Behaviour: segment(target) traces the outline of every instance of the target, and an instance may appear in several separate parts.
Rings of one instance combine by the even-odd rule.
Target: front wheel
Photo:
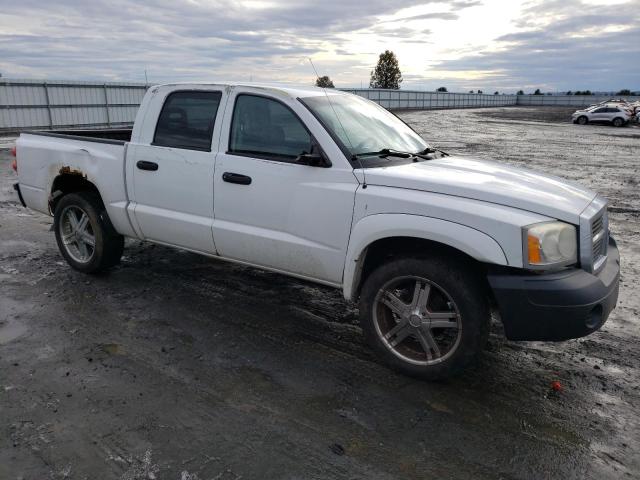
[[[585,116],[580,116],[579,118],[578,116],[577,123],[580,125],[586,125],[588,122],[588,118]]]
[[[371,347],[392,367],[406,374],[430,380],[442,379],[458,373],[479,355],[487,341],[490,322],[490,310],[479,275],[472,269],[458,262],[446,262],[437,258],[427,259],[401,259],[392,261],[376,269],[365,281],[360,299],[360,320],[366,338]]]
[[[56,206],[54,216],[54,229],[57,243],[61,253],[69,265],[75,269],[84,273],[95,273],[106,269],[117,264],[122,256],[124,245],[124,238],[113,229],[99,196],[91,192],[79,192],[66,195],[59,200]]]

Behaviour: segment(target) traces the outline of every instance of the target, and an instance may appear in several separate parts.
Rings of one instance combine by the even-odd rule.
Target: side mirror
[[[311,153],[302,152],[296,159],[295,162],[299,164],[317,167],[327,168],[331,167],[332,163],[331,162],[326,155],[318,145],[314,144],[311,149]]]
[[[296,159],[296,163],[303,165],[326,168],[331,166],[330,162],[322,155],[318,153],[313,153],[309,154],[305,153],[301,153]]]

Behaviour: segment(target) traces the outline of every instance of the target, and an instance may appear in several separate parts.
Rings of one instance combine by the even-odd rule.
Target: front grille
[[[608,241],[608,233],[607,229],[608,225],[607,218],[607,212],[605,208],[599,215],[592,220],[591,227],[592,259],[594,268],[596,268],[604,262],[602,261],[606,258]]]
[[[581,266],[584,270],[590,273],[597,273],[605,266],[607,255],[607,247],[609,239],[607,204],[606,200],[601,197],[597,196],[583,211],[580,215],[579,232],[579,255]]]
[[[605,215],[600,215],[600,216],[593,220],[592,223],[592,237],[595,237],[596,234],[602,230],[603,226],[603,216]]]

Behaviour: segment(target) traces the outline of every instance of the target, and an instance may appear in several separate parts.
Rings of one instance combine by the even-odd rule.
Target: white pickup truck
[[[365,339],[387,363],[405,373],[429,379],[443,378],[459,371],[481,351],[487,339],[492,311],[498,311],[508,339],[558,341],[590,334],[601,327],[618,300],[619,253],[609,233],[606,201],[594,192],[561,179],[497,163],[448,155],[431,147],[402,120],[370,101],[334,90],[286,88],[235,84],[170,84],[150,88],[142,102],[132,131],[24,132],[17,141],[18,194],[26,207],[53,214],[55,235],[62,255],[73,268],[89,274],[118,264],[127,236],[278,272],[342,289],[345,299],[358,302]]]

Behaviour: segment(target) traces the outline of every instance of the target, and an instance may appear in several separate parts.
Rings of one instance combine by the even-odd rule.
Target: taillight
[[[11,148],[11,154],[14,158],[12,162],[12,166],[13,170],[17,172],[17,153],[16,146],[15,146]]]

